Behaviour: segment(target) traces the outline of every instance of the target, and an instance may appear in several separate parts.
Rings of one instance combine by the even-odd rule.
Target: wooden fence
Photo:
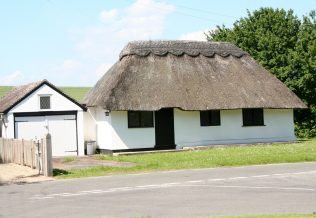
[[[34,169],[38,169],[40,174],[47,176],[52,176],[52,156],[51,137],[49,133],[45,139],[38,140],[38,141],[18,139],[10,139],[0,138],[0,163],[13,163],[21,165],[30,167]]]

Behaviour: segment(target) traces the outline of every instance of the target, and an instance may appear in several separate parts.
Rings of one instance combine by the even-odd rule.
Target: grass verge
[[[70,96],[79,102],[81,102],[82,101],[84,97],[88,92],[91,88],[92,87],[57,87],[66,94]],[[13,86],[0,86],[0,97],[2,97],[3,96],[14,88]]]
[[[174,170],[181,169],[204,168],[220,167],[225,166],[238,166],[264,164],[304,162],[316,161],[316,138],[298,143],[270,144],[247,146],[240,146],[221,148],[216,148],[205,150],[186,151],[182,152],[158,153],[123,156],[116,156],[118,157],[103,155],[97,156],[98,159],[122,162],[130,162],[138,164],[132,167],[96,167],[85,169],[70,170],[65,173],[55,173],[56,178],[74,178],[92,176],[100,176],[104,175],[142,172],[159,170]]]
[[[316,218],[316,214],[288,214],[284,215],[255,215],[239,216],[228,216],[212,217],[213,218]]]

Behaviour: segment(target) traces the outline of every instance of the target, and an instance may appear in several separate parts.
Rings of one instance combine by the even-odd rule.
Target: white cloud
[[[63,65],[62,63],[61,69],[66,71],[67,70],[71,70],[78,69],[81,65],[81,63],[79,61],[71,59],[66,59],[65,61],[64,59]]]
[[[118,15],[118,11],[117,9],[114,9],[110,10],[105,10],[100,13],[100,17],[99,15],[101,21],[104,22],[109,22],[116,18]]]
[[[161,37],[164,30],[166,18],[169,14],[175,10],[175,7],[172,5],[151,0],[138,0],[128,7],[120,9],[113,9],[109,11],[102,11],[99,16],[102,21],[107,18],[111,17],[112,21],[106,24],[102,23],[97,26],[87,28],[81,31],[81,35],[80,40],[77,41],[76,46],[77,51],[85,57],[101,58],[104,60],[113,62],[118,59],[118,55],[123,46],[129,41],[136,40],[147,40]]]
[[[20,85],[24,79],[24,76],[20,70],[17,70],[11,73],[7,74],[0,78],[0,84],[3,85]]]
[[[207,41],[206,38],[205,33],[208,31],[206,30],[202,31],[199,31],[191,32],[181,35],[179,39],[182,40],[187,40],[202,41]]]
[[[66,69],[65,65],[70,65],[75,64],[71,62],[63,64],[62,69],[59,67],[55,68],[54,71],[58,70],[64,72],[67,70],[72,71],[76,71],[76,81],[80,80],[83,85],[94,85],[99,78],[118,60],[119,53],[128,42],[134,40],[145,40],[161,38],[164,32],[167,16],[176,9],[173,5],[153,0],[137,0],[127,7],[101,11],[99,15],[99,22],[97,25],[70,31],[70,37],[75,43],[74,48],[76,52],[76,57],[72,59],[75,59],[81,63],[76,68]]]
[[[119,53],[128,42],[134,40],[145,40],[161,38],[165,29],[167,16],[175,10],[175,7],[171,4],[160,2],[160,0],[137,0],[128,6],[123,8],[115,8],[104,10],[101,9],[98,15],[98,23],[93,26],[81,27],[69,30],[69,39],[73,41],[74,55],[69,58],[62,61],[57,65],[48,67],[38,74],[41,78],[45,78],[57,85],[69,85],[92,86],[96,83],[119,58]]]
[[[71,85],[92,86],[118,59],[119,53],[128,42],[134,40],[139,40],[162,39],[166,25],[168,16],[176,10],[175,6],[162,0],[135,0],[129,6],[121,8],[112,8],[104,10],[101,8],[94,25],[86,26],[81,26],[77,28],[73,28],[69,30],[69,38],[73,43],[72,47],[74,54],[56,64],[42,64],[43,67],[39,68],[37,72],[29,72],[23,69],[23,74],[18,70],[9,74],[0,77],[0,81],[3,85],[18,84],[30,82],[46,78],[47,79],[58,86],[63,85]]]
[[[73,59],[65,59],[64,61],[57,66],[51,68],[45,71],[47,72],[46,75],[47,76],[54,75],[52,76],[68,75],[76,73],[76,71],[80,70],[80,69],[82,66],[81,62],[77,60]]]

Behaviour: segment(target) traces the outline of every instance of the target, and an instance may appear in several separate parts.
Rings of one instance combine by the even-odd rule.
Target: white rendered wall
[[[99,108],[89,108],[88,110],[94,119],[96,123],[96,139],[98,148],[103,149],[112,149],[113,145],[112,136],[111,115],[111,113],[110,112],[109,116],[105,116],[105,110],[101,108],[97,107]]]
[[[17,105],[12,109],[10,111],[11,113],[20,112],[27,112],[46,111],[65,111],[78,110],[82,110],[79,106],[70,101],[66,98],[45,84],[39,88],[29,96]],[[40,109],[39,98],[40,95],[51,95],[51,109],[46,109],[44,110]]]
[[[127,115],[127,111],[112,111],[109,116],[105,116],[105,110],[98,108],[89,108],[90,113],[96,121],[97,131],[97,144],[100,149],[116,150],[121,149],[147,148],[155,146],[155,128],[128,128]]]
[[[83,117],[85,112],[81,109],[81,110],[77,112],[77,128],[78,144],[78,155],[80,156],[84,156],[84,119]]]
[[[174,109],[174,118],[175,140],[177,147],[201,145],[220,144],[229,144],[252,143],[297,140],[294,134],[293,109],[264,109],[264,122],[265,126],[261,126],[243,127],[242,114],[242,110],[225,110],[221,111],[221,126],[200,126],[200,111],[183,111],[178,109]],[[110,113],[110,116],[106,117],[103,109],[99,108],[95,110],[95,115],[97,126],[97,143],[99,148],[112,150],[123,149],[146,148],[150,148],[155,146],[155,128],[128,128],[127,115],[127,111],[114,111]]]
[[[83,111],[80,107],[69,100],[45,84],[39,88],[29,96],[14,107],[6,114],[7,126],[4,130],[3,137],[10,138],[14,138],[14,118],[13,113],[22,112],[30,112],[53,111],[78,111],[77,116],[78,143],[78,150],[79,155],[84,155],[84,129]],[[44,110],[40,109],[39,98],[42,95],[51,95],[51,109],[46,109]]]
[[[112,123],[113,131],[112,133],[113,137],[113,148],[111,149],[125,149],[146,148],[153,148],[155,145],[155,129],[154,127],[144,128],[128,128],[128,122],[127,111],[112,111],[111,114]]]
[[[83,114],[84,126],[84,141],[96,141],[97,137],[96,139],[97,129],[97,125],[94,114],[94,110],[90,110],[90,109],[86,111],[88,112],[84,112]]]
[[[182,111],[178,109],[174,109],[175,141],[177,147],[214,144],[229,144],[250,143],[261,142],[284,141],[296,140],[294,133],[293,113],[293,109],[264,109],[264,122],[265,126],[261,126],[243,127],[242,114],[242,110],[221,110],[221,126],[200,126],[200,111]]]

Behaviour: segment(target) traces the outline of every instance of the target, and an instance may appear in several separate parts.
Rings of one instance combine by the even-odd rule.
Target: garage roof
[[[60,94],[77,105],[84,110],[86,110],[86,108],[74,99],[67,95],[59,89],[52,84],[46,80],[41,80],[35,82],[20,86],[18,86],[14,88],[5,95],[1,97],[0,98],[0,113],[6,113],[23,100],[30,95],[39,88],[44,85],[46,85],[53,89]]]

